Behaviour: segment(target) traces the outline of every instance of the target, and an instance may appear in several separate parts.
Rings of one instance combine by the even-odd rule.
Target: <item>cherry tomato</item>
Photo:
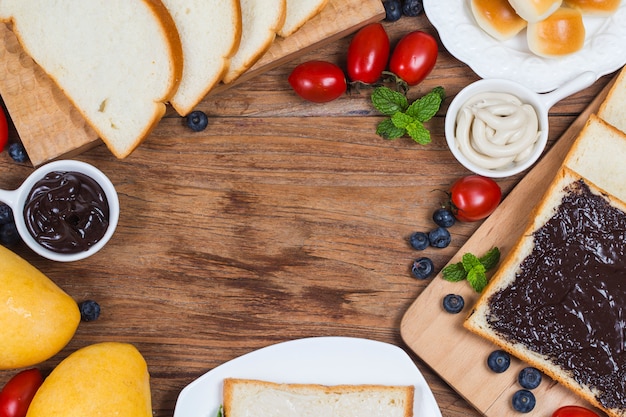
[[[7,144],[8,142],[8,125],[7,121],[6,116],[3,110],[0,107],[0,152],[2,152]]]
[[[359,30],[352,40],[349,46],[347,56],[347,69],[348,77],[353,81],[359,81],[370,84],[376,82],[386,68],[390,51],[390,45],[389,38],[382,24],[378,23],[372,23]]]
[[[296,93],[303,99],[318,103],[329,102],[341,96],[347,90],[347,85],[344,73],[338,66],[332,63],[323,61],[310,61],[297,65],[288,78],[288,82]]]
[[[36,367],[19,372],[9,380],[0,393],[0,417],[24,417],[35,394],[43,382],[43,378],[41,373]]]
[[[430,35],[421,31],[415,31],[409,33],[402,38],[394,48],[389,64],[389,70],[406,82],[410,86],[416,85],[426,78],[427,75],[431,72],[435,65],[438,54],[438,48],[436,40]]]
[[[497,207],[501,200],[501,190],[499,186],[493,179],[477,175],[470,175],[461,178],[454,183],[450,190],[450,194],[451,202],[455,216],[458,220],[467,222],[476,221],[483,219],[490,215]]]
[[[561,407],[555,411],[552,415],[552,417],[600,417],[596,413],[590,410],[583,407],[571,405],[569,406],[565,406]]]

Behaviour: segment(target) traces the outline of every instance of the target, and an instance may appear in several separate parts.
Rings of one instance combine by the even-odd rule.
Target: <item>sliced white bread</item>
[[[578,51],[584,46],[586,31],[581,13],[579,10],[566,7],[560,7],[546,18],[536,22],[529,22],[527,28],[527,41],[530,50],[537,55],[548,58],[553,57],[560,57],[568,55]]]
[[[354,417],[413,417],[414,386],[354,385],[344,385],[330,386],[311,384],[281,384],[264,381],[232,378],[224,380],[223,392],[224,398],[224,417],[250,417],[254,416],[273,417],[313,416]]]
[[[183,76],[177,91],[170,101],[173,108],[181,115],[187,115],[223,77],[229,66],[230,59],[237,50],[241,38],[242,28],[242,19],[239,0],[162,0],[172,16],[174,20],[181,39],[184,58]]]
[[[330,0],[287,0],[286,5],[286,16],[285,21],[281,29],[279,30],[278,35],[282,37],[287,37],[294,33],[298,30],[308,21],[321,12],[328,2]]]
[[[602,350],[607,339],[619,338],[621,334],[619,319],[615,329],[618,335],[598,334],[598,339],[578,340],[576,335],[594,333],[596,329],[585,327],[589,317],[578,317],[576,309],[570,309],[572,305],[579,305],[579,292],[592,291],[587,297],[599,299],[592,310],[594,316],[590,323],[598,321],[610,323],[622,314],[620,301],[600,303],[598,293],[606,292],[603,296],[623,300],[624,294],[612,287],[605,288],[601,282],[581,285],[594,279],[593,272],[587,275],[585,267],[571,272],[571,281],[560,280],[550,289],[541,283],[550,282],[566,274],[559,266],[564,260],[549,254],[554,253],[568,253],[569,244],[560,241],[566,239],[579,240],[576,218],[594,217],[588,222],[602,222],[601,216],[595,217],[576,207],[569,215],[572,221],[564,221],[555,240],[559,242],[558,246],[551,248],[544,244],[536,256],[545,258],[542,264],[552,266],[548,275],[539,274],[523,281],[522,265],[535,248],[535,235],[557,212],[564,196],[569,195],[579,202],[581,176],[565,167],[562,167],[533,213],[531,220],[490,281],[464,323],[464,327],[499,346],[528,364],[537,368],[575,393],[606,412],[610,417],[626,417],[626,404],[614,404],[612,400],[605,400],[603,390],[616,390],[623,381],[623,367],[615,372],[611,365],[605,374],[589,375],[578,364],[577,356],[560,366],[558,358],[568,358],[575,352],[579,352],[591,362],[604,360],[596,357],[590,349],[584,350],[587,343]],[[586,179],[582,179],[593,194],[621,212],[622,223],[626,223],[626,205]],[[525,329],[526,323],[539,323],[542,327],[522,332],[531,335],[520,341],[503,328],[515,328],[520,319]],[[600,226],[602,234],[619,235],[621,226],[609,221]],[[525,304],[518,306],[509,294],[525,294]],[[510,320],[498,311],[514,311]],[[590,376],[596,381],[603,381],[593,386],[586,382]],[[603,250],[594,248],[591,240],[589,258],[594,258],[593,250]],[[597,147],[596,153],[607,153],[612,151]],[[615,271],[615,280],[623,276],[623,272]],[[621,352],[622,347],[605,347]],[[538,236],[550,236],[543,229]],[[555,345],[554,349],[545,349],[544,346]],[[529,316],[520,315],[524,311],[529,311]],[[577,261],[581,261],[581,254],[577,252]],[[626,174],[621,174],[622,181],[626,180]],[[588,266],[590,271],[594,271],[593,266]],[[561,323],[561,315],[566,317]]]
[[[0,20],[11,22],[12,28],[24,49],[62,90],[116,157],[123,158],[130,154],[148,135],[165,113],[166,103],[177,88],[182,72],[182,47],[173,20],[161,2],[153,0],[1,0],[0,5]]]
[[[562,0],[509,0],[510,4],[514,8],[518,15],[528,22],[531,23],[540,21],[546,18],[559,8],[562,4]]]
[[[527,22],[518,15],[507,0],[471,0],[470,3],[472,13],[478,25],[488,34],[498,40],[503,41],[511,38],[515,36],[527,26]]]
[[[624,132],[626,132],[626,67],[623,67],[616,79],[607,96],[601,105],[598,111],[598,116],[607,122]]]
[[[270,47],[275,39],[278,31],[284,24],[286,13],[286,0],[241,0],[242,30],[240,46],[235,55],[231,58],[229,68],[222,80],[225,84],[233,81],[257,62]]]

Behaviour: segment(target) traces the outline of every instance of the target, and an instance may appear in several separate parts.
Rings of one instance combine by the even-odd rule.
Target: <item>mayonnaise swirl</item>
[[[507,93],[486,92],[477,94],[466,101],[457,113],[455,135],[456,143],[461,153],[472,163],[485,169],[498,169],[506,167],[512,164],[519,164],[530,158],[535,143],[540,135],[538,115],[532,105],[523,103],[519,98],[514,95]]]

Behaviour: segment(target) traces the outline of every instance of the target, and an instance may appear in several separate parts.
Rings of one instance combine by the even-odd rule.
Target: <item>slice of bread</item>
[[[488,34],[498,40],[503,41],[511,38],[515,36],[527,26],[527,22],[518,15],[507,0],[471,0],[470,4],[472,13],[478,25]]]
[[[344,385],[330,386],[311,384],[282,384],[256,380],[231,378],[223,380],[224,417],[249,417],[253,416],[274,417],[316,416],[353,417],[413,417],[414,386],[356,385]]]
[[[62,90],[115,156],[123,158],[129,155],[148,135],[165,113],[166,103],[177,89],[182,73],[182,47],[173,20],[161,2],[152,0],[67,0],[47,1],[1,0],[0,5],[0,19],[9,22],[24,49]]]
[[[623,352],[624,335],[622,311],[626,297],[626,261],[619,253],[625,250],[626,204],[564,166],[559,172],[534,212],[523,234],[506,257],[464,322],[465,328],[493,342],[517,357],[540,370],[613,417],[626,417],[626,399],[623,387],[626,368]],[[626,179],[626,173],[621,173],[622,182]]]
[[[607,122],[624,132],[626,132],[626,67],[623,67],[609,91],[607,96],[601,104],[598,111],[598,116]]]
[[[223,77],[229,66],[230,59],[238,49],[242,31],[242,18],[239,0],[207,0],[201,1],[175,0],[162,0],[172,16],[174,20],[181,39],[184,58],[183,76],[177,91],[170,101],[173,108],[182,116],[187,115]]]
[[[535,22],[529,22],[527,28],[527,41],[529,49],[535,54],[544,57],[560,57],[568,55],[578,51],[582,49],[585,41],[586,31],[581,13],[579,10],[566,7],[560,7],[546,18]]]
[[[273,43],[278,31],[284,24],[286,13],[286,0],[241,0],[242,28],[241,40],[239,48],[234,56],[230,59],[230,66],[222,80],[225,84],[233,81],[257,62],[270,47]]]
[[[286,15],[285,22],[277,34],[282,37],[287,37],[299,30],[304,24],[322,11],[322,10],[327,4],[329,0],[287,0],[286,5]]]

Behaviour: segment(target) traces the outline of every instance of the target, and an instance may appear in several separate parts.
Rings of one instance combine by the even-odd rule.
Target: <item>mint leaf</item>
[[[408,108],[406,111],[407,114],[423,123],[428,121],[436,114],[439,109],[443,99],[439,90],[438,89],[444,90],[440,87],[435,88],[431,92],[419,99],[414,101]]]
[[[486,286],[488,281],[487,280],[484,266],[481,264],[477,264],[468,272],[467,279],[470,284],[475,291],[480,293]]]
[[[431,142],[430,132],[425,128],[421,122],[414,120],[413,123],[409,124],[406,128],[408,135],[416,142],[420,144],[425,145]]]
[[[500,259],[500,250],[496,247],[491,248],[486,254],[482,256],[479,260],[486,270],[490,270],[496,266]]]
[[[391,116],[391,119],[394,125],[399,128],[406,129],[410,124],[414,122],[414,119],[410,116],[402,112],[397,112]]]
[[[396,127],[390,118],[384,120],[377,125],[376,133],[383,138],[387,140],[391,140],[399,138],[405,135],[406,130],[401,128]]]
[[[405,111],[408,106],[408,100],[403,94],[383,86],[374,89],[371,98],[373,104],[376,109],[383,114],[388,116],[392,116],[396,113]]]
[[[453,282],[459,282],[463,280],[467,277],[467,271],[463,268],[463,264],[461,262],[457,263],[448,265],[442,269],[442,276],[446,281]]]
[[[220,405],[220,406],[217,413],[216,417],[223,417],[223,405]]]
[[[478,266],[482,266],[478,257],[470,253],[467,253],[463,255],[462,259],[462,263],[465,270],[469,273],[474,267]]]

